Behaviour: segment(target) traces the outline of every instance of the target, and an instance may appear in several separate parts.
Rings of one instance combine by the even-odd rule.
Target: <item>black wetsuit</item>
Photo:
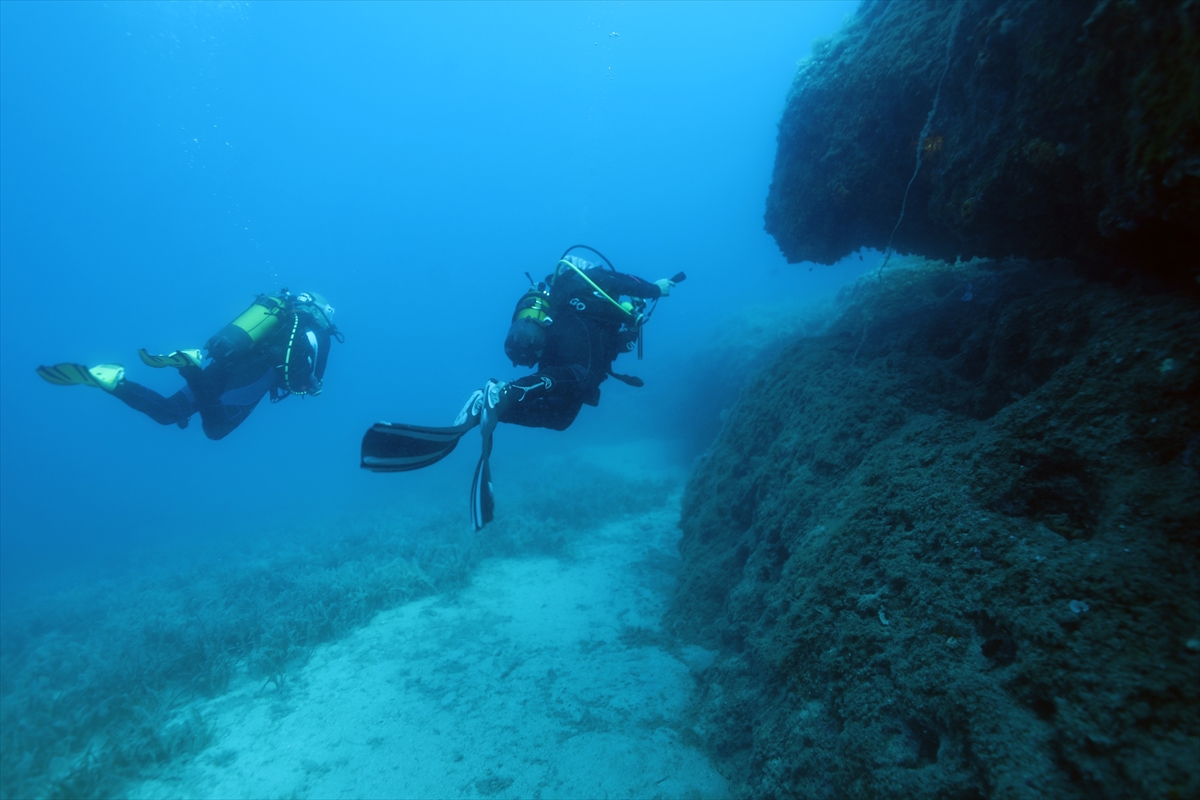
[[[160,424],[186,427],[191,416],[199,413],[205,435],[214,441],[223,438],[239,426],[269,392],[275,401],[294,391],[314,392],[318,389],[326,367],[331,336],[329,330],[320,326],[301,324],[301,330],[296,337],[286,381],[283,366],[290,327],[245,352],[213,360],[203,368],[193,366],[178,369],[186,383],[185,387],[168,398],[142,385],[126,380],[119,383],[111,393],[133,408],[142,412]]]
[[[535,374],[511,381],[497,410],[499,421],[519,425],[564,430],[571,425],[584,404],[597,406],[600,396],[600,384],[606,380],[616,357],[636,345],[637,335],[630,325],[632,318],[602,297],[573,270],[566,270],[555,278],[550,291],[550,312],[553,323],[546,328],[546,347]],[[650,300],[661,297],[659,286],[637,277],[593,266],[584,273],[615,301],[623,295]]]

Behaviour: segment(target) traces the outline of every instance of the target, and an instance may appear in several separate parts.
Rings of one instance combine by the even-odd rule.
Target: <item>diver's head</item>
[[[545,328],[531,318],[523,317],[515,320],[510,327],[504,346],[505,353],[515,366],[534,367],[541,359],[545,348],[546,334]]]
[[[316,317],[318,322],[323,322],[325,327],[331,327],[334,309],[321,294],[313,292],[304,292],[296,297],[296,302],[306,307]]]

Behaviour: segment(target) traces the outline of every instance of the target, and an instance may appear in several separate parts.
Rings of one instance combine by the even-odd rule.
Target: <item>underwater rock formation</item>
[[[800,337],[748,384],[689,483],[681,519],[683,568],[671,620],[682,639],[720,652],[699,674],[693,734],[723,762],[744,795],[807,798],[1200,797],[1200,533],[1200,259],[1200,2],[878,1],[869,2],[800,67],[782,119],[765,225],[790,261],[833,262],[858,247],[893,248],[947,261],[900,258],[846,290],[839,318],[826,330]]]
[[[1100,798],[1200,796],[1194,757],[1200,746],[1200,431],[1200,314],[1192,298],[1080,280],[1067,261],[981,260],[955,264],[893,258],[893,266],[846,289],[841,315],[827,332],[799,339],[747,386],[712,449],[697,465],[687,490],[681,522],[684,565],[670,620],[682,639],[721,652],[698,677],[694,735],[725,763],[744,796],[810,798]]]
[[[1195,253],[1200,242],[1200,19],[1200,3],[1190,0],[1173,2],[1001,0],[866,1],[835,38],[819,42],[798,70],[779,128],[777,154],[765,223],[788,260],[831,263],[861,245],[884,249],[896,227],[893,245],[899,250],[945,259],[983,257],[1069,258],[1112,265],[1113,255],[1123,264],[1192,283],[1200,273]],[[895,227],[910,180],[903,222]],[[914,177],[919,144],[922,164]]]

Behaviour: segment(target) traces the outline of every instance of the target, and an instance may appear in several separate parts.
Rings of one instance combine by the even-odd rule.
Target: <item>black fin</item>
[[[362,438],[360,467],[378,472],[395,472],[416,470],[436,463],[453,451],[462,435],[475,426],[478,420],[472,420],[459,426],[440,428],[381,422],[371,427]]]
[[[493,443],[492,435],[498,421],[492,408],[485,405],[480,417],[480,422],[482,442],[481,455],[476,467],[471,488],[470,508],[472,520],[476,531],[480,530],[494,518],[494,495],[492,490],[489,461]]]

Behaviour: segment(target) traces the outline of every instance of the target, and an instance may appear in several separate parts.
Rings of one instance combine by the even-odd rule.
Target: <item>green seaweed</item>
[[[286,529],[218,559],[161,568],[128,580],[99,582],[21,604],[5,603],[0,626],[0,797],[107,797],[121,794],[128,781],[154,775],[201,754],[218,736],[196,701],[221,695],[241,678],[261,682],[261,693],[285,696],[295,676],[322,643],[333,641],[368,623],[380,611],[435,592],[448,592],[465,585],[479,561],[497,555],[537,553],[565,554],[571,542],[594,527],[665,503],[670,487],[665,481],[635,481],[615,471],[591,468],[528,473],[505,487],[505,516],[479,534],[471,531],[463,507],[348,522],[346,527],[301,539]]]

